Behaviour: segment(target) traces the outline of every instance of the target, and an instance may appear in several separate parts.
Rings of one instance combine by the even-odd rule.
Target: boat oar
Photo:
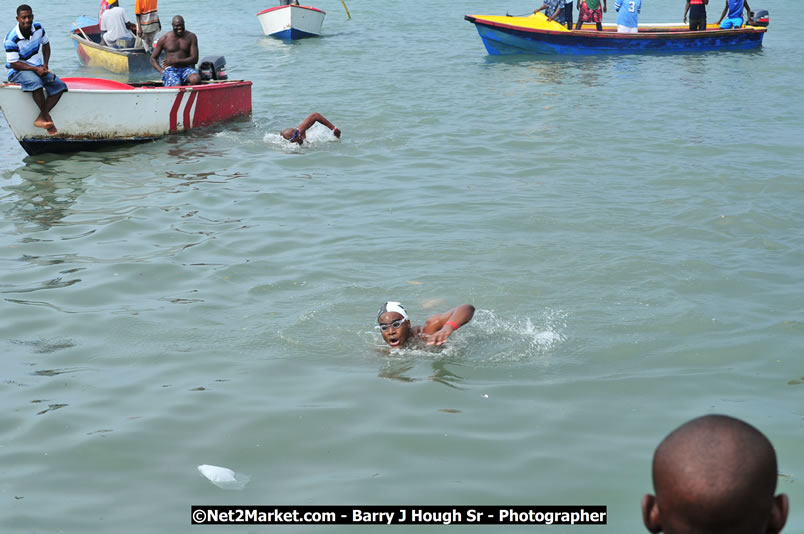
[[[83,29],[74,22],[73,21],[72,25],[79,29],[79,30],[84,37],[87,41],[92,42],[91,40],[86,34]]]
[[[345,0],[341,0],[342,4],[345,9],[349,20],[351,19],[351,15],[350,14],[347,6],[345,2]]]

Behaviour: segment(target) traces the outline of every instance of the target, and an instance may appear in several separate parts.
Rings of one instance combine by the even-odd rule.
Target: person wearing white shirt
[[[108,46],[118,48],[130,48],[135,46],[136,38],[132,31],[136,31],[136,26],[130,22],[124,9],[119,6],[118,0],[108,0],[109,8],[103,13],[100,24],[100,28],[103,33],[102,35],[103,43]]]

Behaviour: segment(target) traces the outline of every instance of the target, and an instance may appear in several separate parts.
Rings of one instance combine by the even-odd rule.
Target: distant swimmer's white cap
[[[394,301],[390,301],[383,304],[380,308],[377,317],[379,321],[379,317],[385,313],[391,312],[395,312],[400,314],[406,320],[408,319],[408,315],[404,307],[398,302]]]

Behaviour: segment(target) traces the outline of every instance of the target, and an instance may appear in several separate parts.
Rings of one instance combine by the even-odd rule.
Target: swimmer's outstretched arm
[[[302,139],[306,139],[306,130],[313,126],[317,121],[330,129],[336,137],[340,137],[341,133],[339,129],[337,128],[328,120],[319,113],[316,112],[309,115],[297,128]]]
[[[428,319],[422,329],[421,334],[426,339],[428,345],[442,345],[457,328],[469,322],[473,317],[475,310],[474,306],[467,304],[457,307],[444,313],[433,316]]]

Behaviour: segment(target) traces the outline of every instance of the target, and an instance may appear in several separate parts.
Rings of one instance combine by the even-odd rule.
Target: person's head
[[[300,135],[298,129],[294,128],[285,128],[279,133],[283,138],[291,142],[295,143],[302,144],[303,140]]]
[[[16,10],[16,20],[18,21],[21,31],[28,32],[32,27],[34,18],[32,9],[28,4],[23,4],[18,6]]]
[[[390,347],[402,347],[411,335],[411,327],[407,312],[399,302],[390,301],[385,303],[380,307],[377,318],[383,339]]]
[[[759,430],[740,420],[725,415],[707,415],[687,422],[669,434],[658,446],[653,456],[652,473],[655,495],[644,495],[642,503],[643,520],[649,532],[670,534],[695,533],[720,534],[770,534],[780,532],[785,525],[788,509],[787,495],[774,496],[777,479],[777,461],[773,446]]]
[[[119,6],[118,0],[107,0],[107,3],[108,9],[111,9]]]
[[[183,17],[179,15],[177,15],[172,18],[172,29],[174,34],[178,37],[182,37],[185,33],[185,25]]]

